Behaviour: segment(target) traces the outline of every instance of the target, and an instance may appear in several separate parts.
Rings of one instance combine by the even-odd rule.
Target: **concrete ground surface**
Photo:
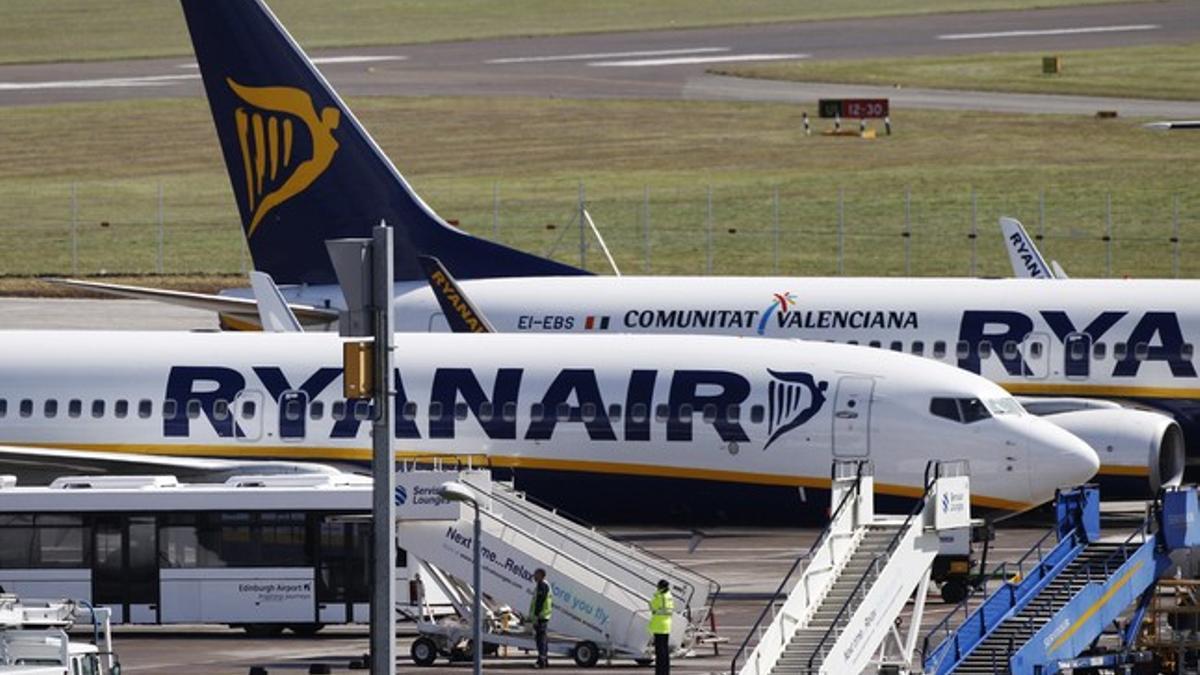
[[[725,528],[707,531],[694,550],[688,552],[692,532],[619,529],[615,534],[631,536],[638,544],[716,579],[723,587],[716,608],[718,634],[728,640],[715,656],[710,647],[698,649],[695,658],[675,658],[671,670],[680,673],[729,673],[730,659],[798,554],[807,550],[819,532],[813,529],[773,529]],[[306,673],[313,664],[327,664],[333,672],[350,672],[350,661],[361,659],[369,646],[366,626],[330,627],[314,638],[283,637],[271,639],[249,638],[238,630],[212,626],[118,627],[113,637],[125,673],[170,673],[174,675],[247,674],[252,666],[265,667],[269,673]],[[995,562],[1016,560],[1047,531],[1045,526],[1035,523],[1000,530],[990,552],[989,569]],[[507,657],[485,659],[485,672],[526,673],[542,672],[565,673],[583,672],[568,658],[554,658],[550,670],[533,670],[531,657],[512,649]],[[402,624],[397,644],[398,673],[470,672],[471,664],[440,660],[431,668],[413,666],[408,654],[415,633],[411,624]],[[945,616],[949,608],[932,592],[921,635]],[[627,660],[615,660],[610,666],[602,661],[595,670],[617,672],[652,672]],[[1114,524],[1111,533],[1126,532],[1130,526]]]

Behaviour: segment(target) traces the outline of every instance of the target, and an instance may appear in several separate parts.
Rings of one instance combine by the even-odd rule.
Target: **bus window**
[[[90,538],[90,530],[84,526],[81,516],[50,514],[13,514],[0,516],[0,569],[80,568],[90,566],[90,548],[86,545]]]

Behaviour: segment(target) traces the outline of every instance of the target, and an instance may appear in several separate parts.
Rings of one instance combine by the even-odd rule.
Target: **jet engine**
[[[1101,407],[1094,401],[1088,407],[1070,410],[1067,406],[1058,406],[1068,410],[1043,414],[1044,419],[1074,434],[1092,446],[1100,457],[1102,473],[1106,468],[1128,467],[1148,468],[1149,487],[1152,493],[1164,486],[1178,486],[1182,481],[1186,462],[1185,443],[1182,429],[1174,419],[1160,413],[1123,407],[1116,404]],[[1040,406],[1034,404],[1028,408],[1037,415]]]

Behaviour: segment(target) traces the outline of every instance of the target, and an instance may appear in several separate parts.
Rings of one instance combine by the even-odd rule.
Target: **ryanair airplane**
[[[602,277],[475,237],[449,226],[417,195],[261,0],[183,0],[182,4],[255,267],[285,285],[283,292],[300,323],[327,326],[343,303],[325,247],[326,239],[369,236],[371,226],[383,220],[396,228],[397,330],[446,331],[446,321],[419,261],[421,254],[439,257],[499,332],[546,334],[599,332],[734,335],[838,342],[915,355],[984,376],[1025,398],[1026,407],[1087,440],[1100,453],[1102,486],[1107,496],[1142,496],[1186,449],[1188,463],[1200,463],[1200,389],[1193,357],[1200,330],[1200,284],[1192,281],[1056,280],[1050,288],[1043,279],[956,279],[737,277]],[[87,283],[92,288],[138,297],[150,297],[220,312],[228,327],[249,327],[257,321],[256,304],[247,291],[213,296]]]
[[[828,501],[829,469],[832,459],[873,459],[878,493],[907,501],[922,494],[927,459],[966,459],[970,464],[973,502],[984,510],[1021,511],[1051,499],[1057,487],[1089,481],[1099,466],[1097,455],[1083,440],[1025,411],[1007,392],[982,377],[901,354],[819,342],[744,340],[722,336],[412,335],[400,336],[396,353],[394,436],[399,457],[484,456],[497,469],[511,470],[518,487],[571,512],[647,521],[647,500],[629,497],[653,494],[651,521],[732,519],[762,521],[823,516]],[[342,396],[342,338],[328,333],[257,334],[0,331],[0,443],[13,448],[145,455],[271,459],[331,463],[369,463],[371,405]]]

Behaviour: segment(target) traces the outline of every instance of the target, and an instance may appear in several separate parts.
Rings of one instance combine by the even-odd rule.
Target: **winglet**
[[[1019,221],[1013,218],[1001,217],[999,223],[1002,230],[1006,246],[1015,277],[1020,278],[1054,279],[1055,275]]]
[[[257,304],[261,324],[264,332],[285,333],[292,333],[303,332],[303,328],[295,315],[291,310],[270,275],[262,272],[253,271],[248,274]]]
[[[429,284],[453,333],[492,333],[496,331],[486,318],[470,301],[455,280],[436,257],[422,255],[417,257]]]

